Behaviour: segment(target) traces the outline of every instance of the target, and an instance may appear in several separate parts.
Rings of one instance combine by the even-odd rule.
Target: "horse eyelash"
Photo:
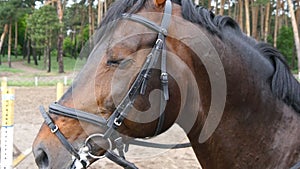
[[[108,66],[119,66],[120,70],[121,69],[125,68],[128,64],[128,63],[132,63],[136,60],[132,59],[119,59],[117,60],[108,60],[107,63]]]
[[[124,59],[120,59],[116,60],[108,60],[106,64],[108,65],[106,66],[118,66],[123,60]]]

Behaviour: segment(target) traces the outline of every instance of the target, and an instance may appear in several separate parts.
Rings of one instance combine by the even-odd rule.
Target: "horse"
[[[48,111],[41,107],[40,111],[45,119],[33,144],[33,151],[38,168],[86,168],[92,163],[100,158],[107,157],[125,168],[138,168],[134,164],[126,160],[124,153],[124,147],[136,138],[149,138],[163,133],[176,123],[184,130],[203,169],[233,168],[237,169],[254,168],[277,169],[288,168],[299,168],[300,148],[300,84],[291,73],[281,53],[276,49],[265,43],[257,41],[245,35],[234,20],[227,16],[215,16],[211,11],[196,5],[190,0],[123,0],[116,2],[110,7],[95,36],[91,41],[89,59],[70,87],[59,101],[51,104]],[[117,149],[117,153],[112,149]]]

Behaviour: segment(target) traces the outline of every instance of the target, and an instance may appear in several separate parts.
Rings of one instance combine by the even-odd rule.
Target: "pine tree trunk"
[[[104,0],[104,14],[107,12],[108,8],[108,4],[107,0]],[[112,3],[111,1],[110,3]]]
[[[98,28],[99,27],[103,16],[103,4],[102,0],[98,0],[98,11],[97,24]]]
[[[17,50],[18,44],[18,24],[16,20],[15,25],[15,39],[14,43],[15,41],[14,46],[14,54],[17,59],[18,52],[18,48]]]
[[[4,43],[5,37],[8,32],[8,24],[5,24],[4,27],[3,32],[0,39],[0,51],[1,53],[2,49]]]
[[[264,34],[264,42],[267,42],[267,38],[269,33],[269,21],[270,17],[269,19],[270,13],[270,3],[269,1],[266,5],[265,14],[265,22],[264,27],[265,25]]]
[[[95,16],[93,8],[92,9],[92,16],[91,14],[92,18],[92,34],[94,34],[95,30]]]
[[[220,8],[219,15],[224,15],[224,10],[225,0],[221,0],[220,4]]]
[[[300,4],[300,0],[298,0],[298,3],[299,5],[297,9],[296,14],[296,18],[298,30],[298,32],[300,32],[300,6],[299,2]],[[299,33],[299,38],[300,38],[300,34]]]
[[[51,58],[50,47],[48,44],[46,47],[46,55],[48,59],[47,58],[48,64],[48,66],[47,69],[48,67],[47,72],[50,73],[51,71]]]
[[[240,0],[238,1],[239,5],[239,17],[238,22],[242,31],[244,30],[243,27],[244,27],[243,24],[243,9],[244,5],[243,4],[243,0]]]
[[[296,21],[294,10],[292,2],[292,0],[287,0],[289,8],[291,19],[294,35],[294,39],[296,48],[296,52],[298,60],[298,75],[300,79],[300,45],[299,34]]]
[[[8,65],[11,69],[12,66],[11,61],[11,51],[12,37],[12,25],[10,21],[9,27],[9,31],[8,44]]]
[[[233,17],[231,18],[235,18],[232,16],[232,10],[230,5],[228,8],[228,16]],[[229,2],[228,2],[229,4],[231,3]]]
[[[89,33],[90,45],[93,46],[92,43],[92,39],[91,41],[93,33],[93,28],[91,27],[93,27],[92,23],[93,25],[92,18],[93,20],[92,13],[92,0],[88,0],[88,4],[89,2],[88,7],[88,14],[89,18],[88,16],[89,20]]]
[[[32,48],[32,54],[35,66],[36,65],[38,65],[37,54],[35,46],[35,43],[34,42],[31,43],[32,45],[31,44]]]
[[[28,39],[26,45],[26,50],[27,48],[26,52],[27,50],[26,55],[27,59],[27,63],[30,64],[31,60],[30,56],[31,50],[31,41],[32,40]]]
[[[250,19],[249,4],[249,0],[245,0],[245,10],[246,24],[246,33],[249,37],[250,35],[251,32],[250,31]]]
[[[261,42],[264,38],[264,18],[265,20],[264,16],[264,12],[265,14],[264,9],[264,5],[260,5],[260,26],[261,24],[260,29],[259,39]]]
[[[80,39],[81,51],[84,47],[85,45],[84,42],[85,44],[84,39],[84,32],[83,32],[85,21],[85,16],[86,12],[84,12],[84,9],[81,9],[81,14],[82,12],[81,18],[80,33]],[[83,56],[80,55],[81,56],[79,56],[81,60]]]
[[[232,16],[236,22],[237,21],[238,21],[237,17],[238,18],[237,10],[238,12],[237,8],[238,4],[236,3],[234,3],[234,10],[233,8],[234,12],[233,10],[233,16]]]
[[[278,29],[279,23],[278,25],[279,20],[279,16],[280,4],[280,0],[277,0],[276,7],[275,21],[274,28],[274,36],[273,40],[274,39],[273,45],[276,49],[277,45],[277,37]]]
[[[258,39],[257,31],[258,19],[258,15],[259,7],[256,3],[255,5],[253,0],[252,2],[252,37],[256,39],[257,41]]]
[[[211,10],[211,0],[208,0],[208,5],[207,9],[210,10]]]
[[[43,65],[44,70],[47,70],[48,68],[48,60],[47,51],[47,47],[45,46],[43,51],[44,59],[44,67]]]
[[[57,59],[59,67],[58,73],[64,73],[63,55],[63,42],[64,40],[63,29],[61,26],[58,38],[58,50],[57,55],[58,53]],[[62,26],[63,24],[63,9],[62,5],[61,0],[57,0],[57,11],[59,22]]]
[[[92,6],[93,4],[93,0],[88,0],[88,10],[89,26],[89,47],[91,51],[94,45],[93,42],[92,34],[93,36],[93,10]],[[87,55],[86,57],[88,57]]]

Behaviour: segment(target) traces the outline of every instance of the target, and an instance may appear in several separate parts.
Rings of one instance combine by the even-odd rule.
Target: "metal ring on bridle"
[[[85,144],[86,147],[88,142],[91,138],[96,137],[100,137],[108,141],[109,147],[109,148],[105,150],[112,150],[112,143],[110,139],[108,138],[105,139],[104,136],[104,134],[93,134],[91,135],[86,139],[84,144]],[[107,157],[104,155],[99,156],[92,154],[90,151],[86,153],[91,157],[95,159],[101,159]]]

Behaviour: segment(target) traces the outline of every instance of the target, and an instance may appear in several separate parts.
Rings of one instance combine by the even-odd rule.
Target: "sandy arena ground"
[[[14,138],[14,143],[21,151],[25,151],[26,149],[31,148],[32,143],[43,121],[42,117],[38,111],[38,106],[43,105],[46,107],[55,100],[56,95],[56,91],[55,87],[19,87],[15,88],[16,92],[15,113]],[[192,169],[199,169],[201,168],[191,148],[187,148],[176,150],[162,150],[137,147],[131,146],[127,155],[128,160],[135,163],[140,169],[178,169],[176,168],[185,169],[185,168]],[[164,143],[171,143],[186,142],[187,140],[182,130],[175,125],[171,130],[155,139],[156,141]],[[21,169],[37,169],[32,152],[26,159],[19,164],[16,168]],[[89,168],[95,169],[97,168],[120,169],[122,168],[111,162],[106,159],[102,159]]]

